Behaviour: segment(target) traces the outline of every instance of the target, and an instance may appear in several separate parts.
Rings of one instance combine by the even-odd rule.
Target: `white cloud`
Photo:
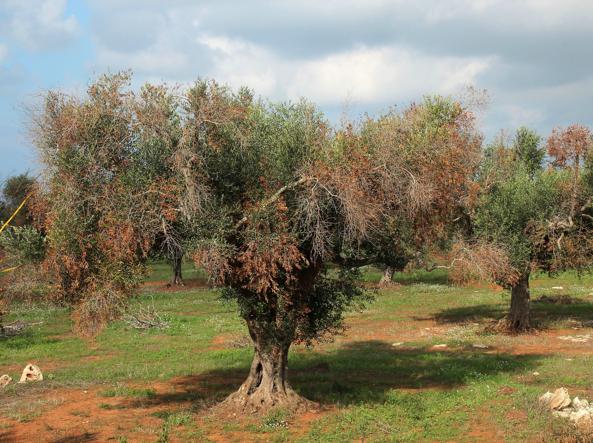
[[[6,23],[2,23],[4,30],[0,32],[7,32],[11,37],[30,50],[40,50],[57,46],[68,42],[79,33],[79,23],[73,15],[66,16],[67,0],[4,0],[0,10],[7,18]]]
[[[300,69],[297,65],[294,79],[288,87],[291,95],[305,95],[310,96],[322,103],[326,102],[333,103],[343,100],[347,97],[362,103],[379,102],[393,102],[413,99],[427,93],[452,93],[466,85],[475,83],[478,75],[487,69],[491,63],[489,59],[443,57],[427,55],[401,47],[392,47],[372,48],[362,47],[340,54],[333,55],[305,63]]]
[[[361,46],[348,51],[306,60],[282,58],[258,46],[242,41],[222,37],[202,36],[197,40],[214,53],[213,58],[215,62],[208,75],[234,86],[248,85],[259,93],[283,99],[292,99],[305,96],[322,105],[326,104],[335,105],[347,99],[362,103],[382,102],[387,103],[413,99],[427,93],[453,93],[466,85],[475,83],[479,74],[487,70],[493,61],[488,58],[470,58],[430,56],[397,46],[387,46],[378,48]]]

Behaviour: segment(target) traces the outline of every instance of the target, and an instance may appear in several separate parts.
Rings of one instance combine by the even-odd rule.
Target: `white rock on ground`
[[[43,381],[43,376],[41,370],[35,365],[31,364],[27,364],[23,371],[20,379],[18,383],[23,383],[37,381]]]
[[[550,400],[549,405],[550,409],[555,410],[561,410],[567,407],[571,404],[571,400],[567,390],[563,387],[557,389],[553,394]]]
[[[571,400],[565,388],[560,388],[553,393],[547,392],[539,398],[540,403],[551,409],[554,416],[568,419],[574,423],[578,428],[589,430],[593,428],[593,406],[585,399],[580,399],[577,397]]]
[[[12,379],[9,375],[5,374],[5,375],[0,376],[0,388],[5,388],[12,380]]]

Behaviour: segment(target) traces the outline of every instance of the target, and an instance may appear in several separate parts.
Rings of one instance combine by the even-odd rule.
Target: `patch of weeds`
[[[24,407],[20,407],[6,412],[6,417],[20,422],[22,423],[29,422],[42,415],[45,410],[50,409],[63,403],[63,400],[57,399],[52,399],[48,400],[38,400],[26,403]]]
[[[190,411],[186,410],[182,410],[180,411],[158,411],[152,414],[154,416],[162,419],[169,422],[172,426],[179,426],[187,424],[191,421],[192,415]]]
[[[169,441],[170,426],[168,422],[169,421],[165,421],[162,426],[158,434],[158,439],[157,437],[156,443],[168,443]]]
[[[145,398],[154,398],[156,395],[156,390],[149,388],[136,388],[128,387],[121,385],[115,387],[101,392],[100,395],[104,397],[122,397]]]
[[[169,411],[158,411],[152,414],[154,416],[160,418],[164,420],[158,435],[157,443],[168,443],[171,429],[177,427],[186,425],[191,422],[192,418],[192,413],[186,410],[176,411],[177,412]]]
[[[267,415],[263,419],[261,425],[257,428],[261,432],[269,432],[276,431],[282,429],[287,429],[289,424],[290,414],[286,410],[282,409],[277,409],[272,411]]]

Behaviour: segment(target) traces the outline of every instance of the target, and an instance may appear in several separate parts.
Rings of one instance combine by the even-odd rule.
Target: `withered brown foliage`
[[[42,230],[47,233],[48,249],[45,266],[53,279],[54,287],[50,294],[56,301],[73,306],[76,329],[83,334],[94,334],[108,321],[117,316],[124,300],[130,295],[142,275],[142,265],[151,247],[154,237],[163,224],[175,219],[177,213],[175,188],[168,173],[168,161],[180,136],[175,114],[175,104],[166,88],[147,86],[137,95],[129,91],[129,74],[124,73],[101,78],[89,86],[86,96],[81,98],[56,92],[47,93],[43,108],[34,116],[32,131],[44,169],[40,195],[32,207]]]
[[[450,280],[456,284],[463,285],[473,282],[495,282],[503,285],[507,287],[512,287],[518,282],[520,275],[519,271],[513,266],[509,257],[510,255],[503,245],[497,245],[489,243],[483,243],[468,244],[463,241],[458,241],[452,247],[450,253],[451,258],[448,276]]]

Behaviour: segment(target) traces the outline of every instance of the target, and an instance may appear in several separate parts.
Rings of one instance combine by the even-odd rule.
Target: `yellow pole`
[[[32,194],[28,194],[24,199],[17,209],[14,212],[11,216],[0,228],[0,233],[5,229],[18,213],[22,208],[30,197],[31,195]]]
[[[1,270],[0,269],[0,273],[7,273],[15,270],[21,266],[16,266],[14,267],[9,268]]]

